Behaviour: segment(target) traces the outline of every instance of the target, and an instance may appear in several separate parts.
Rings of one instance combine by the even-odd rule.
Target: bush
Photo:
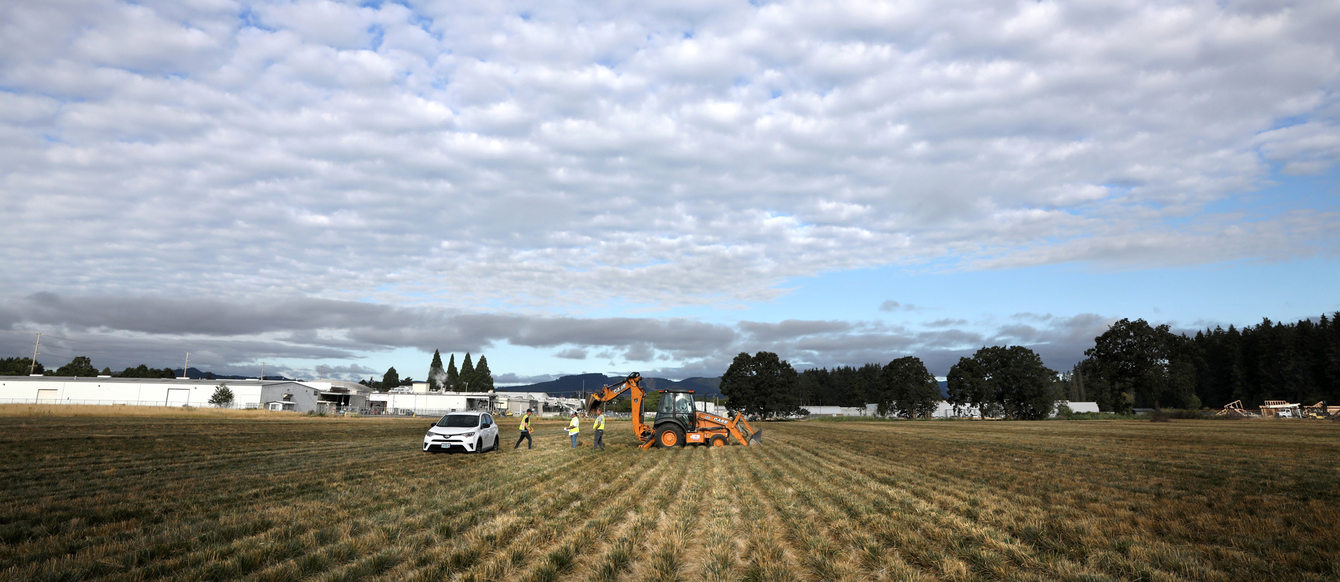
[[[215,391],[209,400],[210,404],[220,408],[227,407],[231,407],[234,401],[234,395],[230,388],[223,384],[217,386]]]

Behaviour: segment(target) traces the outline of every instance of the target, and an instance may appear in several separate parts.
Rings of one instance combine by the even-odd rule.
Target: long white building
[[[109,377],[0,376],[0,404],[26,403],[58,404],[207,407],[218,386],[226,386],[233,394],[232,408],[245,409],[261,408],[302,412],[362,411],[368,408],[367,389],[356,384],[328,381],[284,381],[249,379],[150,379]]]

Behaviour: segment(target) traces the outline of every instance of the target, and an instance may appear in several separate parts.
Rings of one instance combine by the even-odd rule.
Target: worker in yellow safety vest
[[[578,443],[579,424],[578,413],[574,411],[571,414],[571,419],[567,430],[570,436],[572,448],[576,448]]]
[[[603,439],[603,435],[605,427],[605,417],[602,409],[597,409],[598,415],[593,423],[594,434],[593,445],[593,449],[604,450]]]
[[[531,434],[531,409],[527,409],[521,420],[520,427],[520,435],[514,446],[514,449],[518,448],[521,441],[524,439],[528,442],[528,449],[533,448],[533,442]]]

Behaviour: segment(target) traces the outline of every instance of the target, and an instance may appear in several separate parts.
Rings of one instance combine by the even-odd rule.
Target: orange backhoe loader
[[[720,447],[728,444],[728,436],[732,436],[744,446],[761,444],[761,430],[754,430],[739,412],[732,419],[696,410],[692,390],[662,390],[657,413],[651,425],[644,422],[642,405],[645,392],[641,386],[640,373],[634,372],[621,383],[605,386],[588,397],[586,407],[588,413],[615,399],[626,392],[630,394],[633,414],[632,419],[633,428],[643,450],[653,446],[664,447],[674,447],[692,444]]]

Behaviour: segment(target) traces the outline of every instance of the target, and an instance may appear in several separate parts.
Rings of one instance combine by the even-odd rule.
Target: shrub
[[[234,401],[234,393],[225,384],[219,384],[209,400],[210,404],[220,408],[225,407],[231,407]]]

